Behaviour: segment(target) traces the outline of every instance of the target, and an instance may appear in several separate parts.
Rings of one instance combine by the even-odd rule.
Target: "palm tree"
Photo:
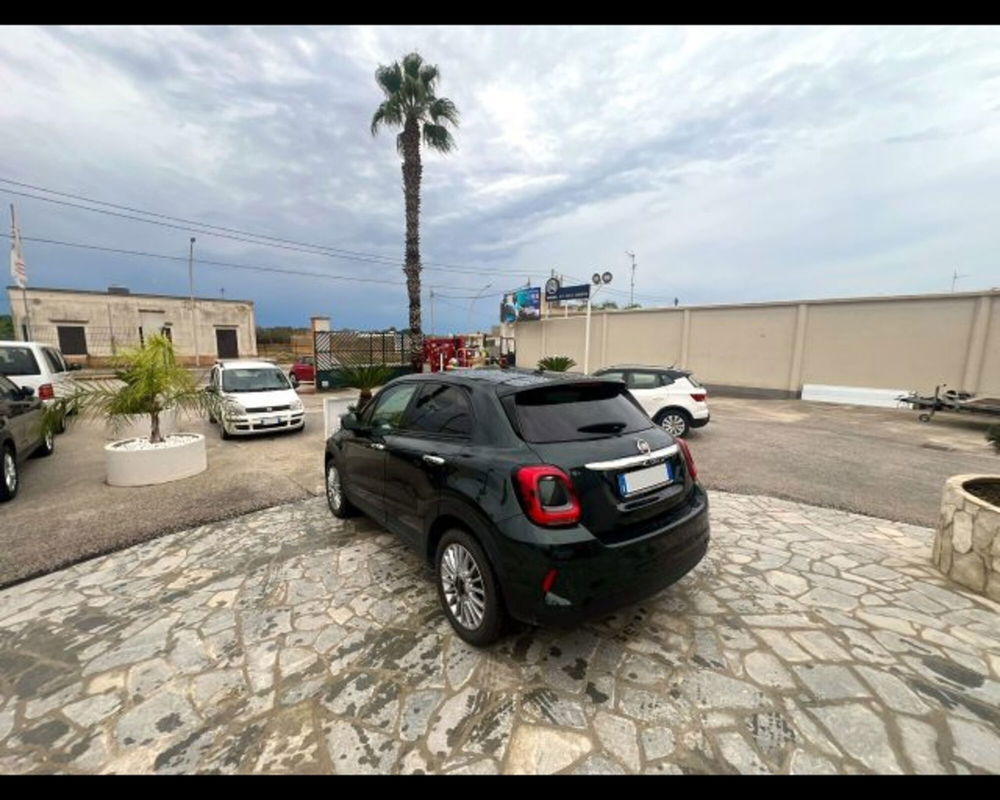
[[[161,414],[173,409],[182,412],[221,416],[228,402],[200,388],[190,372],[178,364],[171,340],[161,334],[149,336],[141,347],[127,350],[114,358],[115,380],[81,382],[73,392],[47,407],[43,419],[43,429],[57,431],[64,425],[72,408],[81,414],[106,417],[114,430],[145,416],[150,420],[149,443],[162,443],[164,439],[160,427]]]
[[[386,97],[372,116],[371,131],[374,137],[383,125],[402,129],[396,140],[398,153],[402,156],[402,169],[406,224],[404,273],[406,277],[409,302],[409,323],[414,357],[418,367],[421,357],[421,305],[419,231],[420,187],[422,172],[420,141],[432,149],[446,154],[455,148],[455,142],[446,125],[458,126],[459,113],[453,101],[435,94],[440,74],[437,66],[425,63],[419,53],[413,52],[389,66],[379,65],[374,77]]]

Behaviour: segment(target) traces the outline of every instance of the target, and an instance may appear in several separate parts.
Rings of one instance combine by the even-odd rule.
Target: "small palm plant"
[[[153,335],[148,338],[143,346],[125,351],[113,360],[116,379],[81,383],[74,392],[58,400],[47,410],[43,424],[47,429],[56,430],[68,420],[67,413],[74,409],[84,416],[103,416],[116,431],[140,417],[148,417],[150,422],[150,444],[164,442],[160,427],[161,414],[173,408],[181,412],[221,416],[226,402],[216,394],[206,392],[200,388],[192,374],[177,362],[172,343],[165,335]]]
[[[567,356],[548,356],[538,360],[538,367],[540,370],[549,371],[564,372],[576,365],[575,360]]]
[[[383,364],[360,364],[341,367],[339,371],[341,379],[347,386],[360,390],[357,408],[361,409],[372,397],[372,389],[382,385],[392,377],[392,370]]]

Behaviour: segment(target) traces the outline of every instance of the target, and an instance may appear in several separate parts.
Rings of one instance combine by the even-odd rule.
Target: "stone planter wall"
[[[1000,509],[969,493],[964,487],[971,482],[979,480],[1000,481],[1000,476],[976,475],[960,475],[949,478],[944,487],[940,517],[936,530],[931,561],[952,580],[994,600],[1000,601]]]

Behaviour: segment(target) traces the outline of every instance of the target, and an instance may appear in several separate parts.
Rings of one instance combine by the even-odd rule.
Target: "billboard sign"
[[[590,284],[580,284],[580,285],[560,287],[557,291],[552,299],[558,302],[570,300],[587,300],[590,296]]]
[[[529,287],[504,294],[502,299],[500,321],[504,323],[539,320],[541,316],[541,287]]]

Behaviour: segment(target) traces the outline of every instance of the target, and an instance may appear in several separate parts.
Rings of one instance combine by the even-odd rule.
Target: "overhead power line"
[[[402,281],[392,281],[384,279],[342,275],[285,268],[201,259],[195,258],[192,263],[228,268],[314,277],[326,279],[378,284],[405,287],[406,283]],[[187,263],[188,258],[163,254],[63,241],[44,238],[21,236],[22,241],[27,241],[106,252],[175,261]],[[10,234],[0,233],[5,238],[10,239]],[[439,288],[437,286],[427,288]]]
[[[2,187],[0,191],[13,195],[143,223],[246,243],[308,254],[402,268],[403,262],[393,257],[289,239],[206,223],[52,189],[38,185],[0,177],[0,183],[25,188],[91,204],[86,205]],[[463,274],[505,274],[513,276],[533,276],[540,271],[508,270],[427,261],[421,263],[422,269]],[[648,294],[637,294],[641,299],[669,301],[666,297]],[[606,287],[604,292],[628,296],[627,291]],[[563,273],[566,277],[584,282],[589,279]],[[101,205],[107,208],[94,208],[93,205]]]
[[[29,188],[47,193],[117,209],[120,211],[109,210],[7,188],[0,188],[5,193],[50,203],[188,232],[194,232],[241,242],[305,253],[370,263],[378,263],[402,268],[403,262],[393,257],[280,238],[158,213],[78,195],[57,191],[0,177],[0,182]],[[448,264],[428,261],[421,264],[423,269],[473,274],[495,274],[497,269]],[[512,270],[504,272],[514,275],[532,275],[529,271]],[[129,214],[121,211],[135,212]]]

